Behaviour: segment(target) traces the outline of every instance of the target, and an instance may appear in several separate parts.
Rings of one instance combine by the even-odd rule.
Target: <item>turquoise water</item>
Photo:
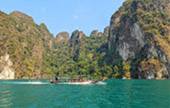
[[[170,108],[170,80],[104,80],[108,84],[102,85],[104,84],[88,85],[65,85],[49,84],[47,80],[30,80],[32,81],[24,80],[0,80],[0,108]]]

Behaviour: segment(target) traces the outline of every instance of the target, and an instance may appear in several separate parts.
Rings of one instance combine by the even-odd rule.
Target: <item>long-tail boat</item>
[[[93,80],[89,80],[87,79],[87,75],[76,75],[72,76],[57,76],[55,77],[55,81],[51,80],[50,83],[61,84],[95,84],[102,80],[102,79]]]

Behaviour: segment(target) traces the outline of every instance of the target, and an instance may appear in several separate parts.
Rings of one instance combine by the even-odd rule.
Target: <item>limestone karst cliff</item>
[[[12,61],[10,59],[10,55],[9,54],[5,54],[5,55],[0,57],[0,79],[14,79],[15,77],[15,75],[13,67],[12,68],[13,64]]]
[[[120,56],[122,62],[121,66],[123,67],[123,63],[127,63],[130,67],[128,71],[129,73],[130,71],[131,76],[127,76],[129,77],[136,78],[144,78],[148,79],[161,78],[166,78],[170,76],[170,63],[169,59],[170,59],[169,53],[170,43],[169,45],[170,29],[170,22],[169,24],[170,18],[170,1],[168,0],[127,0],[123,5],[111,18],[109,34],[109,40],[108,44],[109,50],[113,50],[113,55],[117,55]],[[126,75],[126,70],[123,74],[123,76],[127,77]]]
[[[56,39],[60,42],[68,42],[69,40],[69,33],[67,32],[61,32],[57,34]]]
[[[99,38],[93,38],[88,37],[81,31],[75,30],[70,37],[67,32],[61,32],[57,34],[56,38],[50,33],[48,29],[44,23],[37,25],[31,17],[19,11],[15,11],[9,14],[9,15],[0,11],[0,56],[5,56],[5,54],[9,54],[12,65],[2,65],[8,62],[2,59],[1,64],[1,69],[0,71],[1,75],[0,79],[23,78],[47,78],[57,75],[55,74],[62,75],[68,75],[84,73],[89,74],[93,74],[97,72],[97,70],[94,70],[95,65],[91,65],[94,61],[98,61],[97,57],[101,54],[98,52],[101,46],[102,48],[103,43],[107,44],[108,29],[104,30],[105,34],[101,33],[100,32],[100,36],[96,36]],[[103,48],[102,52],[106,52],[106,49]]]
[[[82,32],[84,31],[74,30],[70,37],[67,32],[61,32],[55,37],[51,34],[44,23],[37,25],[31,17],[19,11],[15,11],[9,14],[0,11],[0,54],[1,58],[0,65],[0,79],[11,78],[48,78],[56,75],[73,75],[84,74],[90,77],[100,78],[104,76],[111,78],[124,78],[153,79],[170,78],[170,14],[170,0],[126,0],[123,4],[118,10],[118,11],[111,16],[110,26],[105,27],[103,32],[94,29],[88,37]]]

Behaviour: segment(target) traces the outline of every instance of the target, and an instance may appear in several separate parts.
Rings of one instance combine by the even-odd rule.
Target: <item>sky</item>
[[[88,37],[92,30],[98,30],[103,33],[104,28],[110,24],[110,19],[113,13],[115,13],[119,8],[125,0],[0,0],[0,10],[8,14],[16,10],[24,13],[32,17],[37,24],[39,25],[44,22],[50,32],[51,33],[52,33],[55,37],[57,33],[65,31],[69,32],[70,36],[73,31],[77,29],[83,31]]]

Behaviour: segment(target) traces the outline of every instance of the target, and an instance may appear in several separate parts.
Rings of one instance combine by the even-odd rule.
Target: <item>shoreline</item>
[[[36,79],[32,78],[29,79],[23,78],[19,79],[0,79],[1,80],[46,80],[55,79],[53,78],[34,78]],[[120,79],[116,79],[108,78],[110,80],[170,80],[170,79],[163,78],[159,79],[131,79],[133,78],[129,79],[122,79],[124,78]],[[105,80],[107,80],[106,78]]]

